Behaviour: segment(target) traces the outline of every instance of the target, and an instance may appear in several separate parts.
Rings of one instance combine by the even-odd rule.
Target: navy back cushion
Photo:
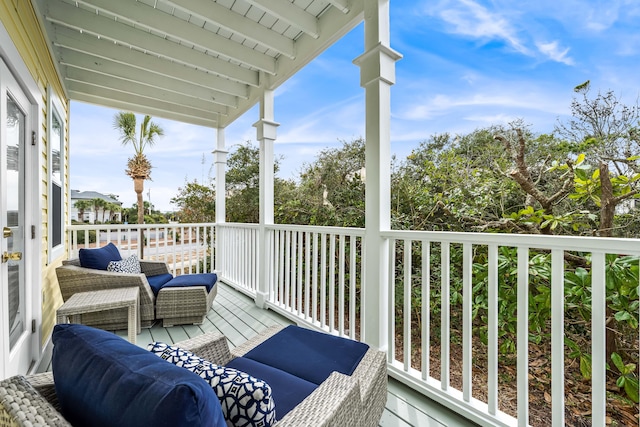
[[[168,362],[112,333],[77,324],[61,324],[55,326],[52,339],[54,344],[52,364],[56,393],[64,417],[76,427],[83,426],[101,427],[114,426],[124,427],[157,426],[185,427],[202,426],[226,426],[219,401],[211,387],[196,374]]]
[[[322,383],[334,371],[349,375],[351,375],[369,348],[367,344],[291,325],[276,334],[244,355],[245,357],[279,369],[318,385]]]
[[[79,251],[79,258],[81,267],[103,270],[107,270],[107,267],[111,261],[121,261],[122,259],[118,249],[112,242],[103,247],[92,249],[81,248]]]

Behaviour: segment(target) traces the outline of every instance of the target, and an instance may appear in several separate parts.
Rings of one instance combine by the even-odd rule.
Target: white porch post
[[[258,280],[255,304],[263,308],[269,297],[269,275],[268,262],[270,262],[270,250],[267,238],[268,234],[265,225],[274,225],[274,142],[279,124],[274,121],[274,92],[269,90],[264,92],[260,105],[260,120],[253,125],[257,130],[257,139],[260,145],[259,184],[259,201],[260,205],[259,212],[259,237]]]
[[[216,182],[215,219],[217,224],[222,224],[226,222],[226,172],[227,156],[228,152],[225,148],[225,128],[217,128],[217,135],[216,149],[213,151],[216,174]],[[222,235],[219,228],[216,227],[215,239],[214,243],[215,251],[215,267],[211,270],[220,270],[222,265],[221,237]]]
[[[384,351],[388,348],[389,304],[388,300],[389,282],[389,251],[388,242],[381,237],[381,232],[390,229],[390,88],[395,82],[395,63],[402,56],[390,48],[389,15],[389,0],[365,0],[364,10],[365,20],[365,53],[353,61],[361,68],[361,85],[365,90],[365,118],[366,122],[365,139],[366,196],[365,201],[365,250],[363,286],[364,294],[363,308],[364,312],[363,340],[372,346]]]
[[[225,128],[217,128],[217,143],[216,148],[213,152],[216,172],[216,200],[215,211],[216,223],[222,223],[226,222],[226,172],[227,156],[228,152],[225,148]]]

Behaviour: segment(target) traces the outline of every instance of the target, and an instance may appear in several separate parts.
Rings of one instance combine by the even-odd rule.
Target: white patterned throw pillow
[[[248,374],[232,368],[217,365],[199,357],[188,351],[175,346],[171,346],[160,342],[155,342],[148,345],[149,351],[174,364],[185,368],[197,374],[209,383],[219,398],[224,416],[228,425],[243,427],[268,427],[275,423],[276,419],[275,405],[272,396],[271,388],[267,383]]]
[[[129,257],[124,259],[120,261],[110,261],[107,267],[107,271],[123,273],[140,274],[141,270],[140,263],[136,255],[134,254]]]

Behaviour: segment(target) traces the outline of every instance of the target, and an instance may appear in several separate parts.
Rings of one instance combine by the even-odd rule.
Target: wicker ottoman
[[[191,274],[178,276],[168,282],[159,290],[156,301],[156,320],[162,320],[163,327],[168,327],[181,324],[202,324],[212,304],[217,292],[217,278],[216,274],[210,273],[205,274]]]

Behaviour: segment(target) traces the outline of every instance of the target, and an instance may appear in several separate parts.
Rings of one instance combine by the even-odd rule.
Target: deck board
[[[136,341],[137,345],[145,349],[150,342],[160,341],[172,344],[208,332],[217,332],[226,336],[231,347],[235,347],[270,326],[293,324],[290,320],[270,310],[264,310],[257,307],[251,298],[223,283],[219,283],[218,293],[202,325],[188,325],[163,328],[159,322],[150,328],[143,328]],[[394,379],[389,378],[387,404],[380,421],[380,427],[408,427],[412,426],[427,427],[474,426],[475,424],[425,397]],[[115,332],[126,339],[127,330]],[[51,369],[50,359],[41,365]]]

